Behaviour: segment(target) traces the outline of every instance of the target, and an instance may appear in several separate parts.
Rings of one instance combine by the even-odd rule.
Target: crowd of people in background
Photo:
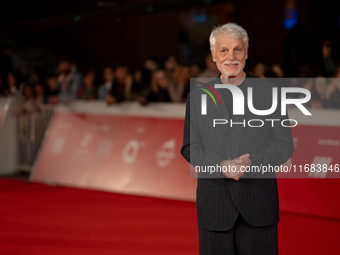
[[[87,70],[82,73],[78,70],[75,63],[67,57],[60,59],[58,67],[45,75],[41,75],[37,70],[30,73],[24,68],[17,70],[2,70],[0,77],[0,97],[15,96],[19,97],[18,104],[19,111],[37,111],[44,105],[54,105],[60,103],[67,104],[77,99],[86,100],[100,100],[105,101],[107,105],[117,104],[124,101],[137,101],[142,105],[146,105],[151,102],[165,102],[184,103],[190,88],[190,78],[211,78],[218,77],[219,72],[210,54],[206,56],[205,67],[201,69],[197,64],[182,65],[175,56],[170,56],[162,63],[158,59],[151,57],[145,60],[142,67],[132,72],[126,64],[105,67],[100,73],[94,70]],[[313,70],[307,66],[301,67],[298,77],[304,78],[290,81],[289,86],[297,86],[306,88],[311,92],[312,98],[306,106],[312,108],[335,108],[340,109],[340,67],[336,65],[330,57],[330,51],[323,48],[324,62],[320,64],[324,67],[323,72]],[[266,78],[285,78],[285,73],[277,63],[271,66],[265,61],[258,61],[253,63],[247,63],[246,70],[257,77]]]

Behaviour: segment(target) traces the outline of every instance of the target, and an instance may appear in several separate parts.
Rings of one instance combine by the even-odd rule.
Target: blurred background
[[[249,57],[246,63],[246,69],[258,77],[277,78],[289,77],[318,78],[314,80],[290,85],[304,87],[311,91],[312,99],[307,107],[340,109],[340,86],[336,80],[340,75],[340,5],[339,1],[323,0],[308,1],[288,0],[271,1],[267,0],[251,1],[244,0],[230,1],[209,0],[195,1],[186,0],[140,1],[127,0],[123,1],[36,1],[22,2],[18,1],[2,2],[0,10],[0,97],[2,108],[0,116],[5,116],[5,107],[10,97],[14,112],[19,117],[22,113],[43,112],[46,116],[35,141],[40,141],[29,151],[32,155],[27,158],[25,163],[17,163],[15,168],[30,170],[36,157],[43,135],[53,111],[52,107],[60,103],[69,104],[75,100],[105,102],[108,106],[127,101],[133,101],[145,106],[151,102],[184,103],[190,88],[190,78],[200,77],[209,78],[215,77],[220,73],[211,59],[208,38],[213,27],[231,21],[242,25],[248,32],[250,39]],[[21,120],[18,125],[22,136],[33,131],[23,132],[31,125],[22,126],[28,120]],[[18,144],[24,154],[27,149],[25,144]]]
[[[212,27],[229,22],[234,22],[244,27],[250,38],[246,70],[261,78],[292,78],[290,86],[303,87],[311,91],[312,98],[307,105],[314,116],[309,119],[303,118],[292,108],[289,115],[297,118],[300,125],[293,130],[295,152],[289,163],[298,164],[325,164],[329,167],[339,163],[340,55],[340,1],[324,0],[236,0],[232,1],[210,0],[111,0],[103,1],[85,0],[15,1],[1,1],[0,9],[0,192],[1,200],[7,206],[0,209],[0,238],[8,242],[1,247],[10,254],[22,251],[14,239],[20,240],[29,254],[46,253],[41,244],[47,249],[55,247],[46,236],[55,235],[65,245],[48,254],[76,254],[67,248],[68,240],[72,240],[73,249],[83,254],[145,254],[173,254],[197,254],[195,199],[196,180],[189,177],[189,165],[180,154],[186,98],[190,88],[190,78],[214,78],[220,73],[210,56],[209,37]],[[281,218],[285,224],[281,228],[281,254],[337,254],[340,212],[336,189],[340,186],[337,179],[325,180],[327,173],[307,173],[299,180],[279,180]],[[58,189],[59,185],[114,192],[110,195],[72,189]],[[84,222],[99,217],[103,222],[92,222],[89,227],[94,235],[90,237],[83,235]],[[137,243],[130,245],[129,232],[121,223],[131,224]],[[318,234],[301,240],[301,236],[308,235],[311,223],[319,227]],[[63,235],[58,235],[50,224],[56,219],[59,224],[69,223],[59,229]],[[152,238],[160,238],[167,248],[153,248]],[[96,240],[96,234],[102,238],[106,232],[111,239],[106,242]],[[95,213],[88,208],[88,203],[95,203],[98,209]],[[171,200],[154,200],[141,196],[175,199]],[[170,221],[166,223],[158,218],[163,213]],[[87,216],[79,222],[77,216],[85,211]],[[34,227],[30,224],[32,219],[42,224]],[[108,211],[117,217],[112,220],[104,211]],[[22,231],[30,236],[27,240],[20,235]],[[32,181],[20,184],[12,179]],[[296,235],[293,241],[290,230],[294,228]],[[144,240],[139,233],[147,228]],[[318,245],[321,239],[327,252]],[[140,195],[123,197],[120,193]],[[125,221],[118,221],[128,211]],[[31,237],[32,229],[39,235]],[[166,234],[159,228],[171,230]],[[189,236],[188,243],[180,243]],[[78,229],[74,234],[70,229]]]
[[[173,56],[177,65],[192,66],[192,77],[206,69],[206,56],[209,52],[209,36],[213,26],[231,21],[240,24],[248,31],[250,39],[249,59],[247,63],[247,68],[262,75],[273,71],[273,66],[277,65],[283,72],[275,75],[290,77],[315,77],[319,75],[328,76],[336,75],[340,57],[339,44],[339,32],[340,22],[338,1],[324,0],[305,1],[301,0],[285,0],[271,1],[267,0],[251,1],[244,0],[230,1],[211,0],[193,1],[188,0],[140,1],[129,0],[121,1],[59,1],[33,1],[27,2],[13,1],[1,3],[0,30],[2,88],[8,86],[8,72],[19,72],[23,80],[34,79],[45,85],[45,79],[49,72],[55,71],[61,58],[68,56],[84,76],[87,70],[93,70],[96,75],[94,84],[98,87],[103,80],[102,72],[105,67],[125,64],[131,76],[147,65],[147,60],[151,60],[160,67],[166,67],[166,61]]]

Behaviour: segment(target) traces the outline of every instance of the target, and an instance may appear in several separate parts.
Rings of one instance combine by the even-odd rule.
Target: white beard
[[[236,76],[239,74],[240,74],[241,70],[242,72],[245,66],[245,61],[244,64],[241,66],[240,66],[239,70],[233,73],[230,73],[226,72],[224,68],[222,67],[221,70],[217,64],[217,66],[219,70],[225,77]],[[227,64],[225,63],[226,62],[222,63],[222,65]]]

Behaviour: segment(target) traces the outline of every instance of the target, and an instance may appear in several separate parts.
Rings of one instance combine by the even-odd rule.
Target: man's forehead
[[[235,36],[227,34],[221,34],[217,36],[216,41],[217,44],[227,44],[238,45],[244,46],[244,42],[242,38],[238,38]]]

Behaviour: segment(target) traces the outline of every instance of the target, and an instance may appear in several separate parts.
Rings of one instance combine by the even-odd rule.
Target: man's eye
[[[221,52],[226,52],[226,50],[222,50]]]
[[[240,49],[235,49],[236,51],[240,51]]]

